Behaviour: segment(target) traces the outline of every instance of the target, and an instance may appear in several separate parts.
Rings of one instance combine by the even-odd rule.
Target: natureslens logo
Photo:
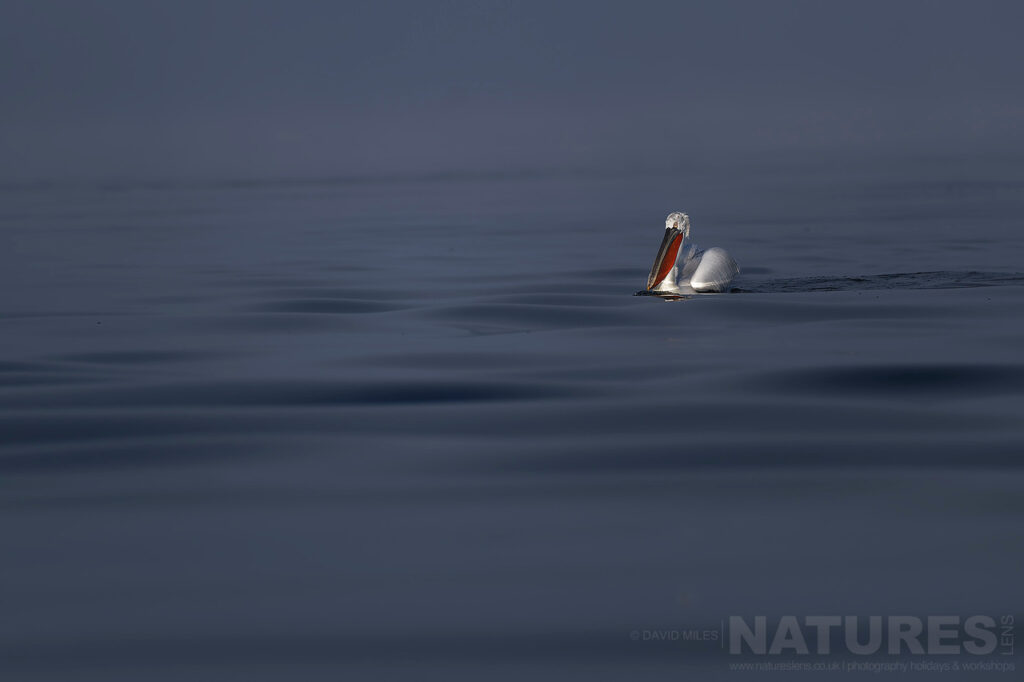
[[[723,641],[731,655],[828,655],[838,653],[862,656],[951,655],[1014,655],[1014,617],[1010,615],[999,616],[975,615],[964,617],[954,615],[908,616],[832,616],[786,616],[770,621],[766,616],[756,616],[750,619],[740,616],[729,616],[728,633],[723,632]]]

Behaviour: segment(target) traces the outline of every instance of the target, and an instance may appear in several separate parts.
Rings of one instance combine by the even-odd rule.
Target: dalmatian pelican
[[[692,293],[716,293],[728,291],[730,285],[739,272],[736,262],[723,248],[715,247],[704,250],[691,242],[690,219],[684,212],[673,212],[667,216],[664,237],[647,280],[647,291],[653,293],[679,294]]]

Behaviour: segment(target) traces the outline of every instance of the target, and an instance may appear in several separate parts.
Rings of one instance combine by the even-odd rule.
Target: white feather
[[[696,292],[722,292],[728,290],[729,286],[740,270],[735,261],[723,248],[714,247],[703,252],[688,284]]]

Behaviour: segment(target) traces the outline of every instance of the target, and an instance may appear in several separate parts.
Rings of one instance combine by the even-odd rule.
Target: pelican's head
[[[690,236],[690,221],[688,216],[681,212],[673,212],[667,216],[664,237],[649,275],[646,288],[650,290],[663,281],[671,272],[675,266],[682,245]]]
[[[666,219],[666,230],[676,229],[681,231],[684,240],[688,239],[690,234],[690,220],[687,214],[680,212],[673,212],[668,215]]]

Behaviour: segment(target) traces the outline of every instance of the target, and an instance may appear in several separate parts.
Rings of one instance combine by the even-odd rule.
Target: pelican
[[[690,219],[684,212],[673,212],[666,217],[665,234],[647,281],[647,290],[655,293],[662,292],[675,294],[692,292],[705,293],[727,291],[732,281],[739,272],[739,268],[734,260],[724,249],[715,247],[704,250],[690,242]]]

